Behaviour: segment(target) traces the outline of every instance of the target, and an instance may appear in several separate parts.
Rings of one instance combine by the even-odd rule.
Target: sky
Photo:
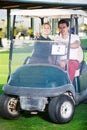
[[[6,14],[7,16],[6,10],[0,9],[0,20],[4,19],[4,20],[7,18]]]
[[[30,26],[30,23],[28,18],[26,18],[24,19],[23,17],[19,16],[18,15],[16,21],[19,22],[23,22],[24,20],[24,26],[26,27]],[[5,10],[1,9],[0,10],[0,20],[3,21],[1,20],[6,20],[7,18],[7,11],[4,9]],[[12,17],[11,18],[12,20]]]
[[[6,20],[7,18],[7,11],[4,9],[0,9],[0,20],[4,20],[2,19]],[[20,16],[19,19],[17,18],[19,20],[21,20]]]

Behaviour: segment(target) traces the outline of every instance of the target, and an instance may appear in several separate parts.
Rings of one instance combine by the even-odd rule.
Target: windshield
[[[50,41],[46,40],[48,41],[41,40],[43,41],[39,40],[15,40],[14,44],[13,45],[12,63],[12,67],[11,68],[12,72],[17,69],[17,68],[26,64],[43,64],[54,65],[58,66],[60,64],[58,64],[61,59],[67,58],[67,49],[65,43],[64,43],[57,41]]]

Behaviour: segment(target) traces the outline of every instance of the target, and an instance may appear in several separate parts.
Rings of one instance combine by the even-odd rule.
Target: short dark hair
[[[65,23],[67,26],[68,28],[69,24],[69,23],[67,19],[61,19],[58,23],[58,28],[59,26],[59,25]]]

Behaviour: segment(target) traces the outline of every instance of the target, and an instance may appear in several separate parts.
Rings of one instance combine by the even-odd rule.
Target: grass
[[[13,130],[11,129],[16,130],[66,130],[64,129],[69,130],[87,130],[87,104],[78,104],[80,105],[76,106],[75,113],[72,121],[66,124],[55,124],[50,121],[47,111],[43,112],[40,113],[36,115],[32,115],[28,112],[25,112],[19,119],[15,120],[8,120],[1,117],[0,118],[0,130]],[[2,94],[2,89],[3,85],[7,82],[8,64],[8,58],[9,56],[8,51],[6,52],[0,52],[0,94]],[[87,62],[86,56],[87,58],[87,52],[85,52],[85,58]]]
[[[87,130],[87,105],[83,104],[82,104],[78,106],[77,105],[74,117],[72,121],[66,124],[55,124],[50,122],[48,115],[45,111],[45,113],[40,113],[37,115],[29,115],[29,113],[25,113],[25,115],[21,117],[17,120],[8,120],[1,118],[0,119],[0,128],[3,128],[0,130],[13,130],[11,129],[16,130],[66,130],[64,129],[69,130]],[[82,112],[80,111],[83,110]]]
[[[81,45],[82,47],[87,49],[87,38],[81,38]]]
[[[0,52],[0,91],[2,86],[2,85],[6,83],[7,81],[8,67],[8,62],[9,52],[7,51],[5,52]],[[1,90],[0,92],[1,94]]]

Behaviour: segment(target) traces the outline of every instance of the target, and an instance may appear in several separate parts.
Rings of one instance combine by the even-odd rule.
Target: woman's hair
[[[49,25],[50,29],[51,27],[52,26],[48,23],[50,22],[45,22],[47,23],[43,23],[42,26],[47,25]]]

